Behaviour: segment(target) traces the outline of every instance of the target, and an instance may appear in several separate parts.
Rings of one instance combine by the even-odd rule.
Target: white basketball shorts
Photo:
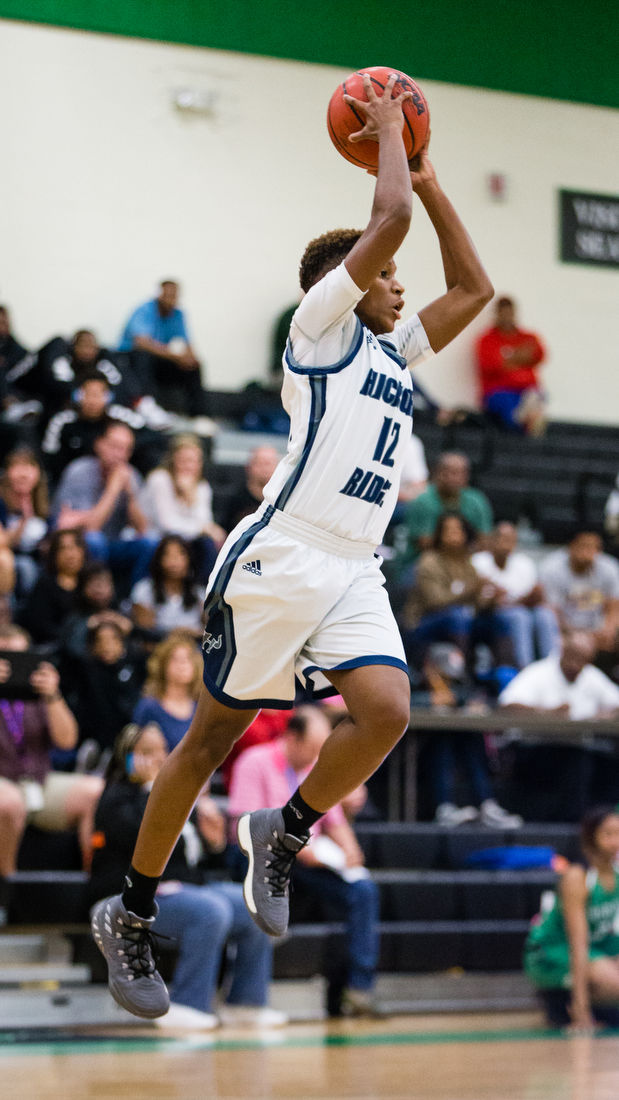
[[[219,554],[205,596],[206,623],[203,641],[204,683],[213,696],[227,706],[240,709],[268,708],[292,708],[295,696],[295,675],[313,698],[335,693],[322,671],[349,669],[369,664],[390,665],[408,671],[401,639],[386,593],[379,559],[372,546],[340,538],[264,504],[257,512],[241,521],[227,539]]]

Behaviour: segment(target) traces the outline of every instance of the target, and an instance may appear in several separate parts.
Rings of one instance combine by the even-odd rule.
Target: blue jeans
[[[306,867],[297,862],[293,872],[293,886],[295,890],[302,891],[322,905],[329,913],[329,917],[346,921],[347,984],[354,989],[368,990],[373,986],[379,953],[378,921],[379,917],[379,894],[377,884],[369,878],[347,883],[337,874],[325,868],[317,867]]]
[[[211,1012],[225,946],[229,940],[235,948],[232,983],[226,1001],[231,1004],[262,1006],[266,1004],[272,969],[272,941],[254,923],[245,905],[241,884],[229,882],[218,882],[201,886],[184,884],[177,893],[157,896],[159,911],[153,930],[178,942],[179,953],[171,989],[171,997],[174,1002],[205,1012]]]
[[[428,769],[428,781],[431,788],[435,809],[443,803],[456,803],[456,770],[459,763],[462,768],[470,786],[470,798],[474,805],[478,806],[487,799],[493,798],[493,794],[483,736],[476,732],[464,732],[453,733],[436,731],[432,736],[424,751]]]
[[[85,535],[86,544],[89,552],[94,559],[109,565],[111,569],[130,567],[131,571],[131,586],[148,576],[150,562],[160,539],[147,536],[142,536],[127,540],[119,539],[110,539],[102,531],[88,531]]]
[[[522,669],[538,658],[545,658],[558,649],[560,640],[559,627],[554,611],[548,606],[541,605],[531,608],[520,605],[501,608],[501,613],[508,626],[513,648],[516,666]]]

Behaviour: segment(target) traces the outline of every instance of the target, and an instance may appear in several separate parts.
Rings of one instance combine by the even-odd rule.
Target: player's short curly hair
[[[299,275],[301,287],[305,293],[328,271],[339,265],[345,258],[362,235],[362,230],[346,229],[337,229],[328,232],[309,242],[302,257],[299,270]]]

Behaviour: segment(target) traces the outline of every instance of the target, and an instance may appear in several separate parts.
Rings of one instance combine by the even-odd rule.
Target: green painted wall
[[[616,0],[483,0],[423,0],[391,5],[380,0],[185,0],[0,0],[0,17],[277,57],[349,67],[388,63],[416,77],[619,108],[619,8]]]

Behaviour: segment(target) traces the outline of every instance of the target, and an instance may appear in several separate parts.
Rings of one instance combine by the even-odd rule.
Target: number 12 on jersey
[[[398,444],[400,433],[400,423],[385,416],[373,456],[373,461],[379,462],[383,465],[390,467],[394,466],[393,454]]]

